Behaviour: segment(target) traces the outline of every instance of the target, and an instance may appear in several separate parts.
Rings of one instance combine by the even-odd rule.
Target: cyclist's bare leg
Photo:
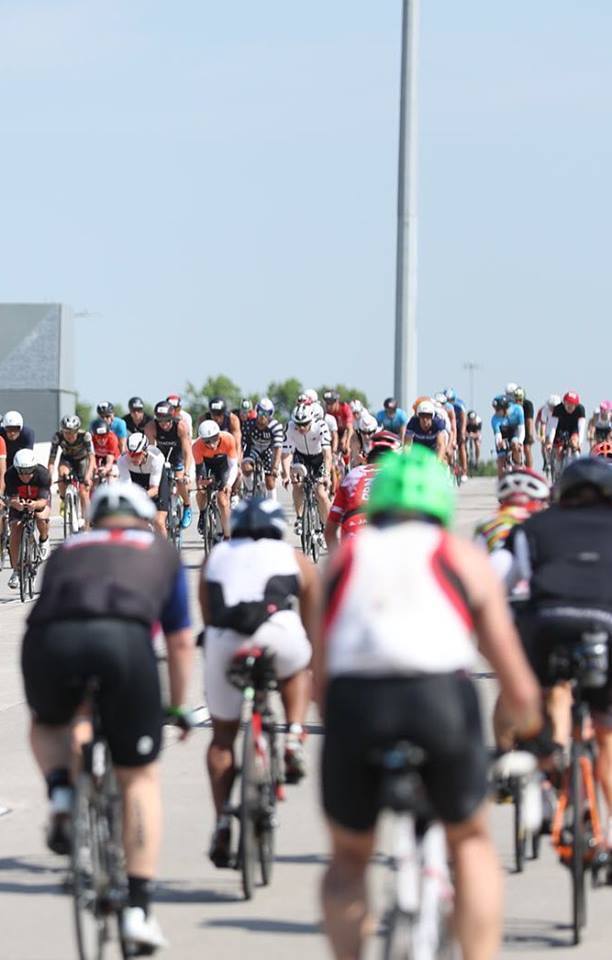
[[[328,819],[332,845],[332,859],[324,875],[322,885],[322,898],[325,930],[330,941],[334,957],[338,960],[357,960],[361,957],[364,942],[372,928],[368,907],[367,891],[365,879],[369,860],[373,852],[375,839],[375,830],[359,832],[346,829]]]
[[[230,534],[230,493],[229,488],[225,487],[218,490],[217,499],[223,532],[224,538],[229,540]]]
[[[546,692],[546,712],[551,721],[553,741],[565,747],[569,745],[571,734],[571,712],[572,696],[570,683],[565,681],[556,684]]]
[[[63,500],[65,496],[66,489],[66,485],[67,478],[69,474],[69,468],[65,465],[60,465],[58,468],[58,492],[61,499]]]
[[[18,520],[10,521],[9,546],[9,552],[11,563],[13,570],[17,569],[19,558],[19,552],[22,535],[22,527]]]
[[[222,813],[225,804],[229,798],[235,774],[234,753],[234,742],[239,729],[240,721],[229,721],[212,718],[213,735],[207,751],[207,766],[215,809],[218,817]]]
[[[89,492],[89,484],[86,484],[83,480],[79,484],[79,497],[82,519],[87,517],[90,499]]]
[[[50,508],[47,507],[35,515],[37,529],[38,529],[40,542],[48,539],[49,533],[49,524]]]
[[[492,960],[497,956],[501,939],[502,927],[503,886],[500,865],[489,833],[485,806],[481,806],[469,820],[457,825],[446,825],[447,838],[455,871],[455,913],[454,917],[455,933],[462,949],[463,960]]]
[[[465,437],[463,437],[459,444],[459,459],[461,471],[462,475],[467,475],[467,449],[466,444]]]
[[[480,462],[481,442],[479,438],[474,438],[474,453],[476,465],[478,466]]]
[[[177,491],[182,500],[185,507],[189,507],[190,505],[189,480],[184,476],[184,471],[176,472]]]
[[[301,516],[303,511],[304,497],[303,491],[301,483],[294,483],[292,489],[293,500],[295,511],[297,516]]]
[[[154,762],[143,766],[134,768],[118,767],[114,768],[123,798],[123,842],[128,875],[151,879],[155,874],[159,857],[161,837],[162,811],[159,762]]]
[[[512,459],[514,464],[518,466],[522,465],[523,449],[523,444],[512,442]]]
[[[270,499],[276,499],[277,481],[277,474],[271,474],[265,473],[265,483]]]
[[[30,742],[33,755],[38,766],[44,777],[56,769],[67,769],[71,766],[72,752],[72,729],[70,725],[59,726],[42,724],[32,720],[30,728]]]
[[[323,525],[325,525],[331,506],[327,492],[327,487],[325,483],[317,483],[315,490],[315,494],[319,508],[319,512]]]
[[[525,465],[529,468],[533,468],[533,463],[532,444],[527,442],[524,446],[524,453]]]
[[[160,511],[158,510],[155,517],[154,521],[154,525],[156,532],[160,534],[164,539],[167,538],[167,530],[166,525],[167,515],[167,511]]]
[[[280,690],[287,723],[296,723],[302,725],[305,720],[311,696],[311,675],[309,670],[302,670],[291,677],[281,681]]]

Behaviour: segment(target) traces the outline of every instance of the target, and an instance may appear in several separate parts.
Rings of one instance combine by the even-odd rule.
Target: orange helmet
[[[595,445],[591,451],[591,456],[604,458],[612,461],[612,442],[606,440]]]

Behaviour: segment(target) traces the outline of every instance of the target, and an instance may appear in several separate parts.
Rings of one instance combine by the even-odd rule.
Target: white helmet
[[[435,408],[433,402],[430,400],[422,400],[418,405],[416,411],[417,416],[425,414],[429,414],[433,416],[435,413]]]
[[[156,508],[154,502],[146,493],[143,488],[130,482],[118,482],[111,484],[101,484],[96,490],[91,499],[88,515],[89,519],[92,523],[109,516],[120,515],[129,515],[142,520],[152,521],[156,514]]]
[[[357,422],[357,428],[361,433],[368,434],[373,434],[377,432],[379,428],[378,422],[374,416],[368,412],[364,412]]]
[[[308,405],[302,404],[295,407],[292,413],[292,419],[296,425],[304,425],[312,423],[315,415],[313,408],[313,404]]]
[[[146,436],[140,432],[134,432],[127,438],[127,449],[129,453],[138,454],[147,450],[149,442]]]
[[[323,407],[320,402],[316,401],[310,405],[314,415],[314,419],[324,419],[326,415]]]
[[[17,471],[22,471],[26,472],[33,471],[37,465],[38,462],[33,450],[27,448],[16,451],[13,461],[13,463]]]
[[[518,388],[518,384],[514,382],[509,382],[506,384],[505,393],[508,395],[512,396]]]
[[[67,415],[62,418],[61,424],[61,428],[66,430],[73,431],[79,430],[81,426],[81,422],[80,418],[76,415]]]
[[[551,407],[555,407],[561,403],[561,396],[556,394],[551,394],[548,399],[548,405]]]
[[[7,412],[4,416],[2,424],[5,428],[8,427],[18,427],[19,429],[23,428],[23,417],[18,411],[12,410]]]
[[[352,412],[355,417],[359,417],[362,413],[364,409],[362,402],[358,399],[353,399],[350,403],[350,408]]]
[[[520,468],[503,475],[498,482],[497,493],[499,502],[510,501],[516,503],[525,503],[531,501],[548,501],[550,497],[550,488],[545,478],[530,468]]]
[[[319,399],[317,391],[311,388],[304,391],[304,395],[309,399],[311,403],[318,402]]]
[[[213,439],[220,434],[220,429],[219,424],[212,420],[205,420],[199,425],[198,431],[199,437],[206,441]]]
[[[441,406],[446,407],[447,401],[446,395],[442,392],[439,392],[434,395],[434,401]]]

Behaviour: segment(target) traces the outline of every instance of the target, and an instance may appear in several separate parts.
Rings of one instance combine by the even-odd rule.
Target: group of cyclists
[[[149,953],[166,943],[150,907],[161,834],[159,763],[162,715],[160,687],[150,631],[161,621],[168,650],[170,711],[184,721],[194,650],[185,576],[178,553],[164,542],[164,476],[170,464],[185,506],[182,523],[191,523],[189,478],[193,468],[200,510],[211,482],[218,484],[224,536],[203,562],[197,595],[205,628],[205,695],[213,726],[206,758],[216,820],[208,854],[219,869],[230,864],[231,824],[226,808],[235,775],[234,744],[239,728],[241,696],[227,680],[228,664],[241,645],[268,649],[275,657],[286,724],[285,781],[297,784],[305,774],[304,728],[312,681],[324,725],[323,800],[333,854],[322,884],[326,929],[335,957],[358,960],[369,924],[366,879],[380,801],[368,754],[377,743],[408,739],[427,751],[426,786],[436,815],[444,822],[456,886],[455,932],[466,960],[491,960],[498,948],[502,921],[501,874],[486,819],[487,759],[472,679],[477,646],[494,668],[501,688],[493,728],[500,751],[547,730],[546,756],[567,757],[571,695],[567,685],[550,684],[545,660],[553,640],[571,644],[586,629],[612,631],[610,531],[612,484],[608,445],[590,426],[591,456],[579,457],[585,418],[577,393],[551,397],[535,417],[519,386],[511,385],[494,402],[494,434],[504,461],[498,483],[499,510],[477,527],[474,544],[450,534],[456,495],[449,477],[449,444],[461,468],[470,415],[453,391],[416,400],[411,416],[390,397],[376,414],[331,392],[300,394],[286,427],[281,424],[268,397],[232,410],[216,397],[194,427],[175,394],[158,403],[148,416],[141,398],[131,398],[127,417],[115,418],[111,403],[100,404],[89,431],[75,417],[65,419],[53,442],[48,468],[37,464],[16,412],[5,414],[6,457],[5,486],[13,525],[22,507],[36,511],[41,545],[47,544],[51,475],[59,449],[58,486],[76,474],[88,495],[96,471],[106,478],[82,507],[91,529],[67,540],[47,560],[39,596],[31,611],[22,650],[22,671],[32,719],[31,743],[51,802],[47,844],[59,854],[69,851],[72,786],[70,728],[92,674],[99,680],[101,714],[123,797],[128,888],[122,928],[135,953]],[[291,486],[299,530],[301,485],[291,481],[305,470],[314,478],[330,558],[322,575],[301,552],[288,545],[288,520],[277,500],[278,482]],[[597,745],[599,779],[609,815],[608,841],[612,846],[612,670],[607,685],[590,696]],[[553,507],[549,479],[526,464],[527,437],[538,436],[551,462],[563,442],[577,456],[564,462]],[[265,478],[265,496],[244,496],[258,460]],[[116,436],[119,452],[96,448],[93,437]],[[507,599],[525,601],[515,626]]]

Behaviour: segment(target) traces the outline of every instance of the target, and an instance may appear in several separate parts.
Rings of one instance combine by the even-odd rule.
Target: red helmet
[[[608,460],[612,460],[612,442],[608,441],[602,441],[594,446],[591,451],[591,456],[603,458]]]
[[[569,391],[564,394],[563,399],[563,404],[569,404],[578,405],[580,402],[580,397],[578,393],[574,391]]]
[[[504,504],[525,505],[535,501],[540,503],[549,501],[550,495],[550,490],[547,480],[535,470],[525,467],[510,471],[500,478],[497,491],[499,502]]]
[[[380,430],[372,436],[372,448],[395,450],[399,449],[399,440],[398,436],[390,431]]]

